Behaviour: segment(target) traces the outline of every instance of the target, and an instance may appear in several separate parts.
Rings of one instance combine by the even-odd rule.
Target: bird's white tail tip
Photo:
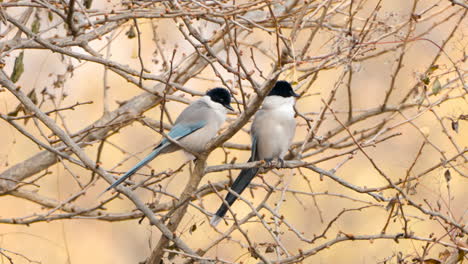
[[[215,215],[211,218],[210,223],[210,224],[214,227],[218,225],[222,218],[223,217],[217,216],[219,215]]]

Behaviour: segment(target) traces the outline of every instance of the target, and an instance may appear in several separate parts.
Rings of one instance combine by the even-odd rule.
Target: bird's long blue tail
[[[257,173],[260,168],[248,168],[250,169],[245,169],[241,171],[239,175],[236,179],[231,187],[231,189],[240,195],[246,188],[250,183]],[[216,226],[223,217],[224,217],[228,210],[228,206],[224,203],[223,203],[212,218],[210,222],[211,226]],[[229,192],[226,197],[225,200],[230,207],[236,200],[237,196]]]
[[[164,145],[155,149],[146,157],[137,164],[126,173],[120,178],[106,189],[104,192],[106,192],[113,188],[117,186],[124,181],[129,177],[136,173],[137,171],[151,161],[160,153],[164,146]]]

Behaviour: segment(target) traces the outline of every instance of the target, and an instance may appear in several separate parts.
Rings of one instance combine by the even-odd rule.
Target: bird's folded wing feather
[[[176,124],[167,135],[172,139],[174,140],[178,140],[188,135],[205,126],[207,122],[206,120],[200,120],[200,121],[192,123],[190,123]],[[157,148],[170,144],[170,141],[166,138],[165,137]]]

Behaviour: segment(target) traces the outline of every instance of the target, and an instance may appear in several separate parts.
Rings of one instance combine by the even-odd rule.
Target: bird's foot
[[[265,159],[266,167],[273,168],[283,168],[285,165],[285,161],[283,159],[279,158],[273,159],[274,158],[270,159]]]
[[[280,168],[284,168],[285,166],[285,162],[282,158],[278,158],[278,166],[276,167]]]
[[[266,167],[270,167],[269,168],[273,167],[273,159],[265,159],[265,160]]]

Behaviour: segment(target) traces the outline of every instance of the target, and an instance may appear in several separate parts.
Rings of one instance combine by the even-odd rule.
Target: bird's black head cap
[[[212,101],[219,103],[228,109],[232,111],[234,111],[230,104],[231,100],[231,96],[228,90],[224,88],[213,88],[206,93],[207,97],[208,95]]]
[[[268,95],[269,96],[273,96],[273,95],[277,96],[286,97],[299,97],[299,95],[295,93],[290,83],[286,81],[280,80],[282,81],[277,81],[275,85]]]

